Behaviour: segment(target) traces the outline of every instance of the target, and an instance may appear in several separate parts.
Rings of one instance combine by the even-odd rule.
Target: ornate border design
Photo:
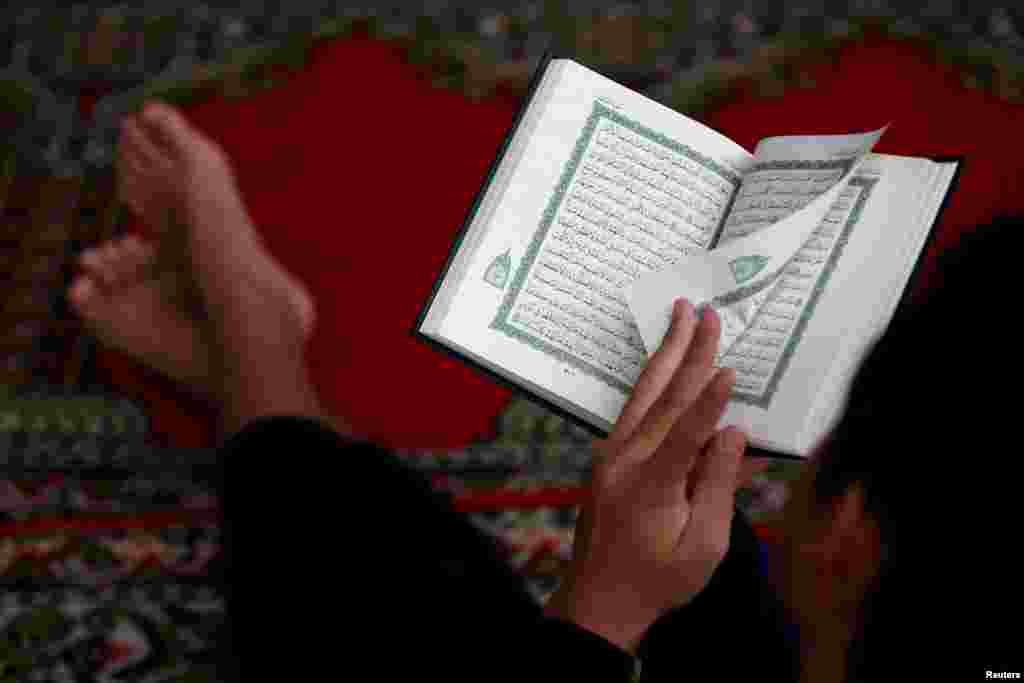
[[[733,185],[733,196],[741,184],[741,176],[685,145],[638,123],[595,100],[591,113],[577,140],[573,152],[565,166],[536,231],[517,270],[510,287],[490,327],[530,346],[560,361],[568,364],[596,378],[627,395],[631,392],[632,387],[601,368],[590,364],[536,336],[511,325],[508,320],[517,299],[559,209],[597,126],[602,119],[608,119],[627,128],[651,141],[662,145],[700,164]],[[719,234],[724,221],[724,215],[714,233]]]

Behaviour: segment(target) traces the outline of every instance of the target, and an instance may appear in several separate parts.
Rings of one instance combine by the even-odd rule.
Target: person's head
[[[1021,434],[1014,427],[1024,416],[1019,414],[1022,341],[1017,329],[1023,310],[1016,302],[1024,284],[1024,220],[1003,218],[978,228],[940,256],[935,274],[939,281],[926,300],[894,319],[886,333],[871,347],[851,386],[842,416],[794,487],[784,513],[786,569],[783,592],[798,621],[803,641],[849,637],[847,681],[889,680],[898,672],[955,671],[964,665],[982,680],[988,671],[1020,671],[1024,666],[1024,644],[1015,670],[1005,651],[1021,630],[1017,563],[1020,521],[1014,498]]]

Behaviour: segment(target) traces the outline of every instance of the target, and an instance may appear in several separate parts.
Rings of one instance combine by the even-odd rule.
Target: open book
[[[720,427],[736,424],[750,436],[751,454],[806,458],[838,418],[850,380],[865,352],[894,316],[958,173],[960,163],[871,153],[883,131],[852,135],[775,137],[762,140],[752,154],[718,133],[571,60],[545,57],[534,77],[529,94],[467,218],[413,332],[603,436],[611,431],[650,355],[657,350],[666,331],[673,301],[683,295],[697,306],[713,306],[724,321],[717,365],[735,368],[738,378]]]

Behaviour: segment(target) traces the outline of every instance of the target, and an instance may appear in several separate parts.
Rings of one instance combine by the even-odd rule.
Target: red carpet
[[[468,368],[414,341],[409,332],[519,103],[513,100],[478,103],[418,80],[396,50],[386,44],[359,40],[335,43],[318,51],[308,68],[279,87],[241,101],[211,100],[186,110],[196,125],[223,145],[236,163],[243,193],[274,254],[309,286],[317,301],[319,322],[310,346],[310,372],[327,406],[373,439],[394,447],[453,448],[487,436],[492,421],[506,403],[510,394]],[[960,231],[1003,211],[1024,211],[1024,178],[1020,136],[1014,121],[1024,108],[963,87],[954,73],[929,61],[919,47],[877,39],[844,51],[838,68],[818,67],[816,89],[790,91],[784,98],[764,100],[749,92],[708,118],[713,126],[749,149],[763,136],[792,133],[841,133],[866,130],[893,121],[877,151],[898,154],[965,155],[969,158],[957,194],[945,213],[937,248],[952,244]],[[164,383],[144,374],[121,356],[103,352],[102,363],[127,392],[148,401],[156,431],[172,435],[170,445],[207,446],[209,418]]]
[[[316,52],[309,68],[278,88],[241,101],[211,100],[186,110],[192,122],[224,146],[236,164],[243,194],[273,253],[311,289],[318,306],[318,323],[309,351],[311,374],[326,405],[373,439],[390,446],[443,448],[460,446],[488,436],[492,421],[508,401],[509,394],[461,364],[413,340],[410,331],[445,260],[452,240],[515,113],[515,102],[473,103],[458,93],[441,90],[417,79],[393,48],[376,42],[350,40]],[[179,396],[169,397],[166,384],[148,379],[141,394],[155,411],[154,429],[173,433],[172,445],[200,446],[210,433],[189,424],[197,411]],[[104,362],[123,386],[138,379],[138,370],[105,352]]]

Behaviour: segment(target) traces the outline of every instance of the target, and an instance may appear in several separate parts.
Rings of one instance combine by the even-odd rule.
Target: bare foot
[[[129,118],[124,125],[124,154],[120,162],[121,193],[134,201],[134,206],[149,224],[161,230],[161,249],[170,254],[162,259],[192,274],[190,286],[196,292],[210,285],[208,273],[217,269],[215,264],[239,263],[266,294],[291,304],[289,308],[297,314],[297,323],[304,323],[315,315],[308,293],[267,250],[247,212],[229,159],[217,143],[197,130],[175,108],[152,102],[139,116]]]
[[[209,397],[213,390],[211,348],[202,326],[205,319],[202,302],[190,299],[183,291],[180,272],[158,266],[154,245],[135,236],[105,242],[101,247],[83,252],[80,261],[82,273],[73,283],[69,293],[69,301],[91,331],[104,344],[129,354],[166,376],[185,385],[200,396]],[[312,331],[314,319],[308,316],[303,318],[303,334],[307,338]]]
[[[103,344],[131,355],[147,365],[204,396],[209,392],[211,367],[210,348],[194,318],[183,308],[173,279],[153,272],[154,253],[152,247],[134,236],[106,242],[101,247],[84,252],[79,260],[83,273],[73,282],[68,295],[69,302],[88,328]]]
[[[222,372],[216,384],[228,412],[224,418],[225,435],[241,428],[247,417],[247,394],[256,384],[245,384],[250,372],[265,375],[275,367],[249,369],[238,357],[257,357],[271,365],[280,359],[280,369],[292,372],[292,363],[303,353],[294,343],[306,340],[315,312],[306,290],[276,261],[264,245],[245,207],[229,159],[220,146],[192,126],[177,109],[160,103],[149,103],[138,117],[133,117],[125,126],[125,153],[120,161],[123,196],[135,198],[136,209],[160,232],[160,247],[182,262],[195,290],[200,291],[210,313],[209,324],[201,326],[211,340],[211,358]],[[295,387],[295,399],[306,402],[303,409],[321,411],[309,382]],[[341,435],[355,434],[344,419],[323,415]],[[261,355],[246,345],[264,345],[268,340],[274,353]],[[271,403],[264,403],[259,410],[269,409]]]
[[[235,257],[252,259],[266,282],[289,302],[302,326],[314,325],[315,311],[312,300],[302,284],[289,274],[269,253],[248,216],[228,158],[219,145],[192,127],[177,110],[162,104],[149,104],[142,115],[127,117],[124,124],[117,173],[120,196],[159,237],[157,256],[163,267],[181,272],[185,295],[195,300],[203,299],[196,275],[195,235],[210,241],[206,246],[212,250],[233,249]],[[212,218],[224,219],[216,231],[195,230],[196,224]]]
[[[107,242],[95,249],[86,251],[81,258],[82,275],[72,284],[68,299],[89,329],[105,344],[127,353],[205,397],[211,396],[216,386],[212,377],[212,351],[204,325],[206,318],[204,301],[189,270],[186,256],[173,241],[177,231],[170,223],[184,212],[175,203],[177,195],[160,174],[168,162],[143,126],[133,120],[126,124],[118,163],[119,195],[161,239],[156,245],[132,236]],[[315,311],[309,294],[299,282],[279,267],[278,287],[289,302],[306,339],[315,324]]]

